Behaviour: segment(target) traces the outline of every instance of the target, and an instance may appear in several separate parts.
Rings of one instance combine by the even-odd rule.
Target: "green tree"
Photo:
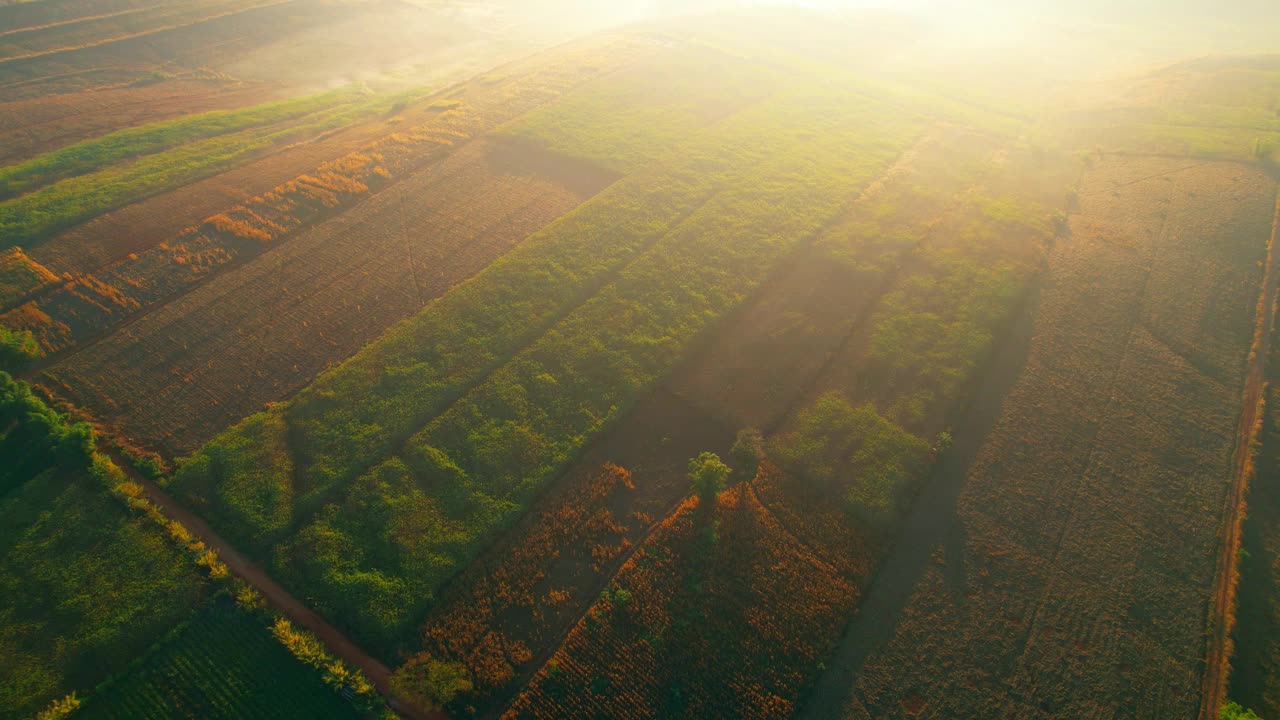
[[[1252,711],[1244,708],[1235,702],[1231,702],[1221,708],[1219,714],[1220,720],[1261,720],[1261,718]]]
[[[442,709],[460,693],[469,692],[473,687],[466,668],[460,664],[437,661],[424,654],[413,657],[394,672],[391,681],[392,688],[398,696],[424,709]]]
[[[18,368],[42,357],[43,353],[38,343],[30,331],[17,331],[0,328],[0,369],[9,369]]]
[[[739,473],[745,476],[753,476],[765,457],[764,446],[764,439],[760,430],[753,428],[744,428],[737,433],[736,440],[730,451],[730,459]]]
[[[724,485],[731,472],[731,468],[723,462],[717,454],[710,452],[704,452],[689,461],[689,478],[695,492],[705,505],[709,507],[715,503],[718,494]]]

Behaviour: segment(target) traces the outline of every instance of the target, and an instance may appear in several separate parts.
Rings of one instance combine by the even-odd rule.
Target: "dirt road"
[[[142,476],[120,457],[112,453],[106,453],[132,480],[144,488],[149,500],[163,511],[166,516],[182,524],[194,535],[215,551],[231,571],[262,594],[272,606],[314,634],[324,643],[331,653],[350,665],[359,668],[400,714],[413,720],[447,720],[448,716],[441,712],[430,713],[406,706],[393,700],[390,685],[391,670],[384,664],[370,655],[272,579],[259,567],[222,538],[201,519],[152,482]]]
[[[1225,500],[1223,529],[1214,582],[1214,592],[1207,646],[1206,664],[1201,686],[1200,720],[1216,720],[1227,692],[1231,649],[1231,636],[1235,621],[1235,592],[1238,580],[1238,556],[1246,495],[1253,472],[1252,449],[1260,430],[1266,381],[1266,366],[1275,317],[1277,284],[1280,279],[1280,258],[1275,244],[1280,233],[1280,194],[1278,194],[1274,221],[1269,242],[1264,276],[1258,302],[1254,336],[1245,377],[1241,414],[1237,432],[1230,489]]]

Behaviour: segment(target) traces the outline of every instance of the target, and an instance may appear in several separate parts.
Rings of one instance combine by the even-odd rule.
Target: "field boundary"
[[[247,6],[212,15],[201,17],[188,22],[164,26],[129,34],[92,41],[81,45],[57,48],[0,58],[0,66],[10,63],[34,59],[99,47],[181,29],[197,26],[204,23],[270,7],[295,3],[298,0],[269,0],[261,4]]]
[[[259,592],[272,606],[317,636],[334,655],[362,671],[396,711],[413,720],[448,720],[442,713],[427,713],[394,700],[390,669],[309,608],[221,537],[205,522],[136,470],[127,459],[114,450],[102,448],[98,451],[124,472],[128,479],[141,487],[147,498],[169,518],[180,524],[217,553],[219,559],[238,577]]]
[[[1241,415],[1237,431],[1230,488],[1225,500],[1224,521],[1214,580],[1214,592],[1209,602],[1205,671],[1202,678],[1199,720],[1217,720],[1220,708],[1227,694],[1233,643],[1231,639],[1236,620],[1236,591],[1239,580],[1239,555],[1248,489],[1255,470],[1253,451],[1263,425],[1268,349],[1275,324],[1277,286],[1280,281],[1280,254],[1275,246],[1280,232],[1280,190],[1278,190],[1271,235],[1268,241],[1265,270],[1257,306],[1254,334],[1244,381]]]
[[[296,516],[280,537],[286,537],[296,533],[315,517],[327,503],[346,492],[356,480],[390,458],[401,455],[413,437],[450,410],[523,352],[541,339],[568,316],[597,296],[636,262],[649,255],[658,244],[673,233],[725,192],[725,187],[717,186],[705,199],[676,218],[665,232],[645,243],[636,252],[583,287],[569,302],[531,330],[527,340],[499,356],[481,370],[481,374],[457,388],[454,396],[446,401],[431,417],[391,443],[390,451],[362,465],[347,483],[335,486],[312,501],[312,505]],[[294,448],[298,446],[295,426],[286,410],[284,414],[287,444],[293,462],[293,475],[295,486],[299,486],[306,471],[297,460]],[[289,402],[296,396],[296,392],[280,402]],[[426,310],[425,306],[409,318],[415,317]],[[384,337],[391,328],[387,328],[378,338]],[[478,274],[465,281],[472,282]]]

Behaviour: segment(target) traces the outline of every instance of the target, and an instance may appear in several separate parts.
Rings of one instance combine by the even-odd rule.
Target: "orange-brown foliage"
[[[708,512],[692,497],[661,522],[616,576],[612,587],[596,602],[508,712],[506,718],[611,717],[714,717],[759,718],[787,716],[833,645],[858,596],[855,583],[785,528],[757,494],[757,485],[776,485],[775,471],[764,467],[756,480],[722,492],[716,507]]]
[[[635,520],[619,520],[610,509],[611,502],[621,494],[634,491],[628,470],[608,463],[575,488],[569,488],[551,506],[534,519],[528,532],[519,533],[496,567],[474,567],[469,572],[475,581],[458,583],[467,590],[447,600],[426,622],[423,653],[437,659],[463,663],[470,671],[475,687],[472,699],[485,696],[509,682],[534,656],[528,645],[541,639],[542,618],[571,597],[565,586],[577,579],[555,577],[558,561],[565,556],[588,550],[596,564],[615,558],[631,546],[625,535],[636,529]]]

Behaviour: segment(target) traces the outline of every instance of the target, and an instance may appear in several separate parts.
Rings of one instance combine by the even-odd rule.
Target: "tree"
[[[410,659],[392,675],[391,685],[396,694],[408,701],[425,709],[440,710],[461,693],[469,692],[473,687],[467,670],[462,664],[437,661],[424,653]]]
[[[717,496],[731,472],[731,468],[723,462],[717,454],[710,452],[704,452],[689,461],[689,478],[695,492],[705,505],[709,507],[715,503]]]
[[[30,331],[17,331],[0,328],[0,369],[8,369],[19,368],[42,357],[43,353],[38,343]]]
[[[739,473],[753,477],[759,465],[765,459],[764,440],[761,431],[755,428],[744,428],[737,433],[736,440],[730,451],[730,458]]]
[[[76,710],[80,708],[81,702],[74,692],[65,697],[55,700],[45,709],[35,715],[35,720],[61,720],[74,714]]]
[[[1252,711],[1245,708],[1234,702],[1231,702],[1220,709],[1219,720],[1261,720],[1261,718]]]

